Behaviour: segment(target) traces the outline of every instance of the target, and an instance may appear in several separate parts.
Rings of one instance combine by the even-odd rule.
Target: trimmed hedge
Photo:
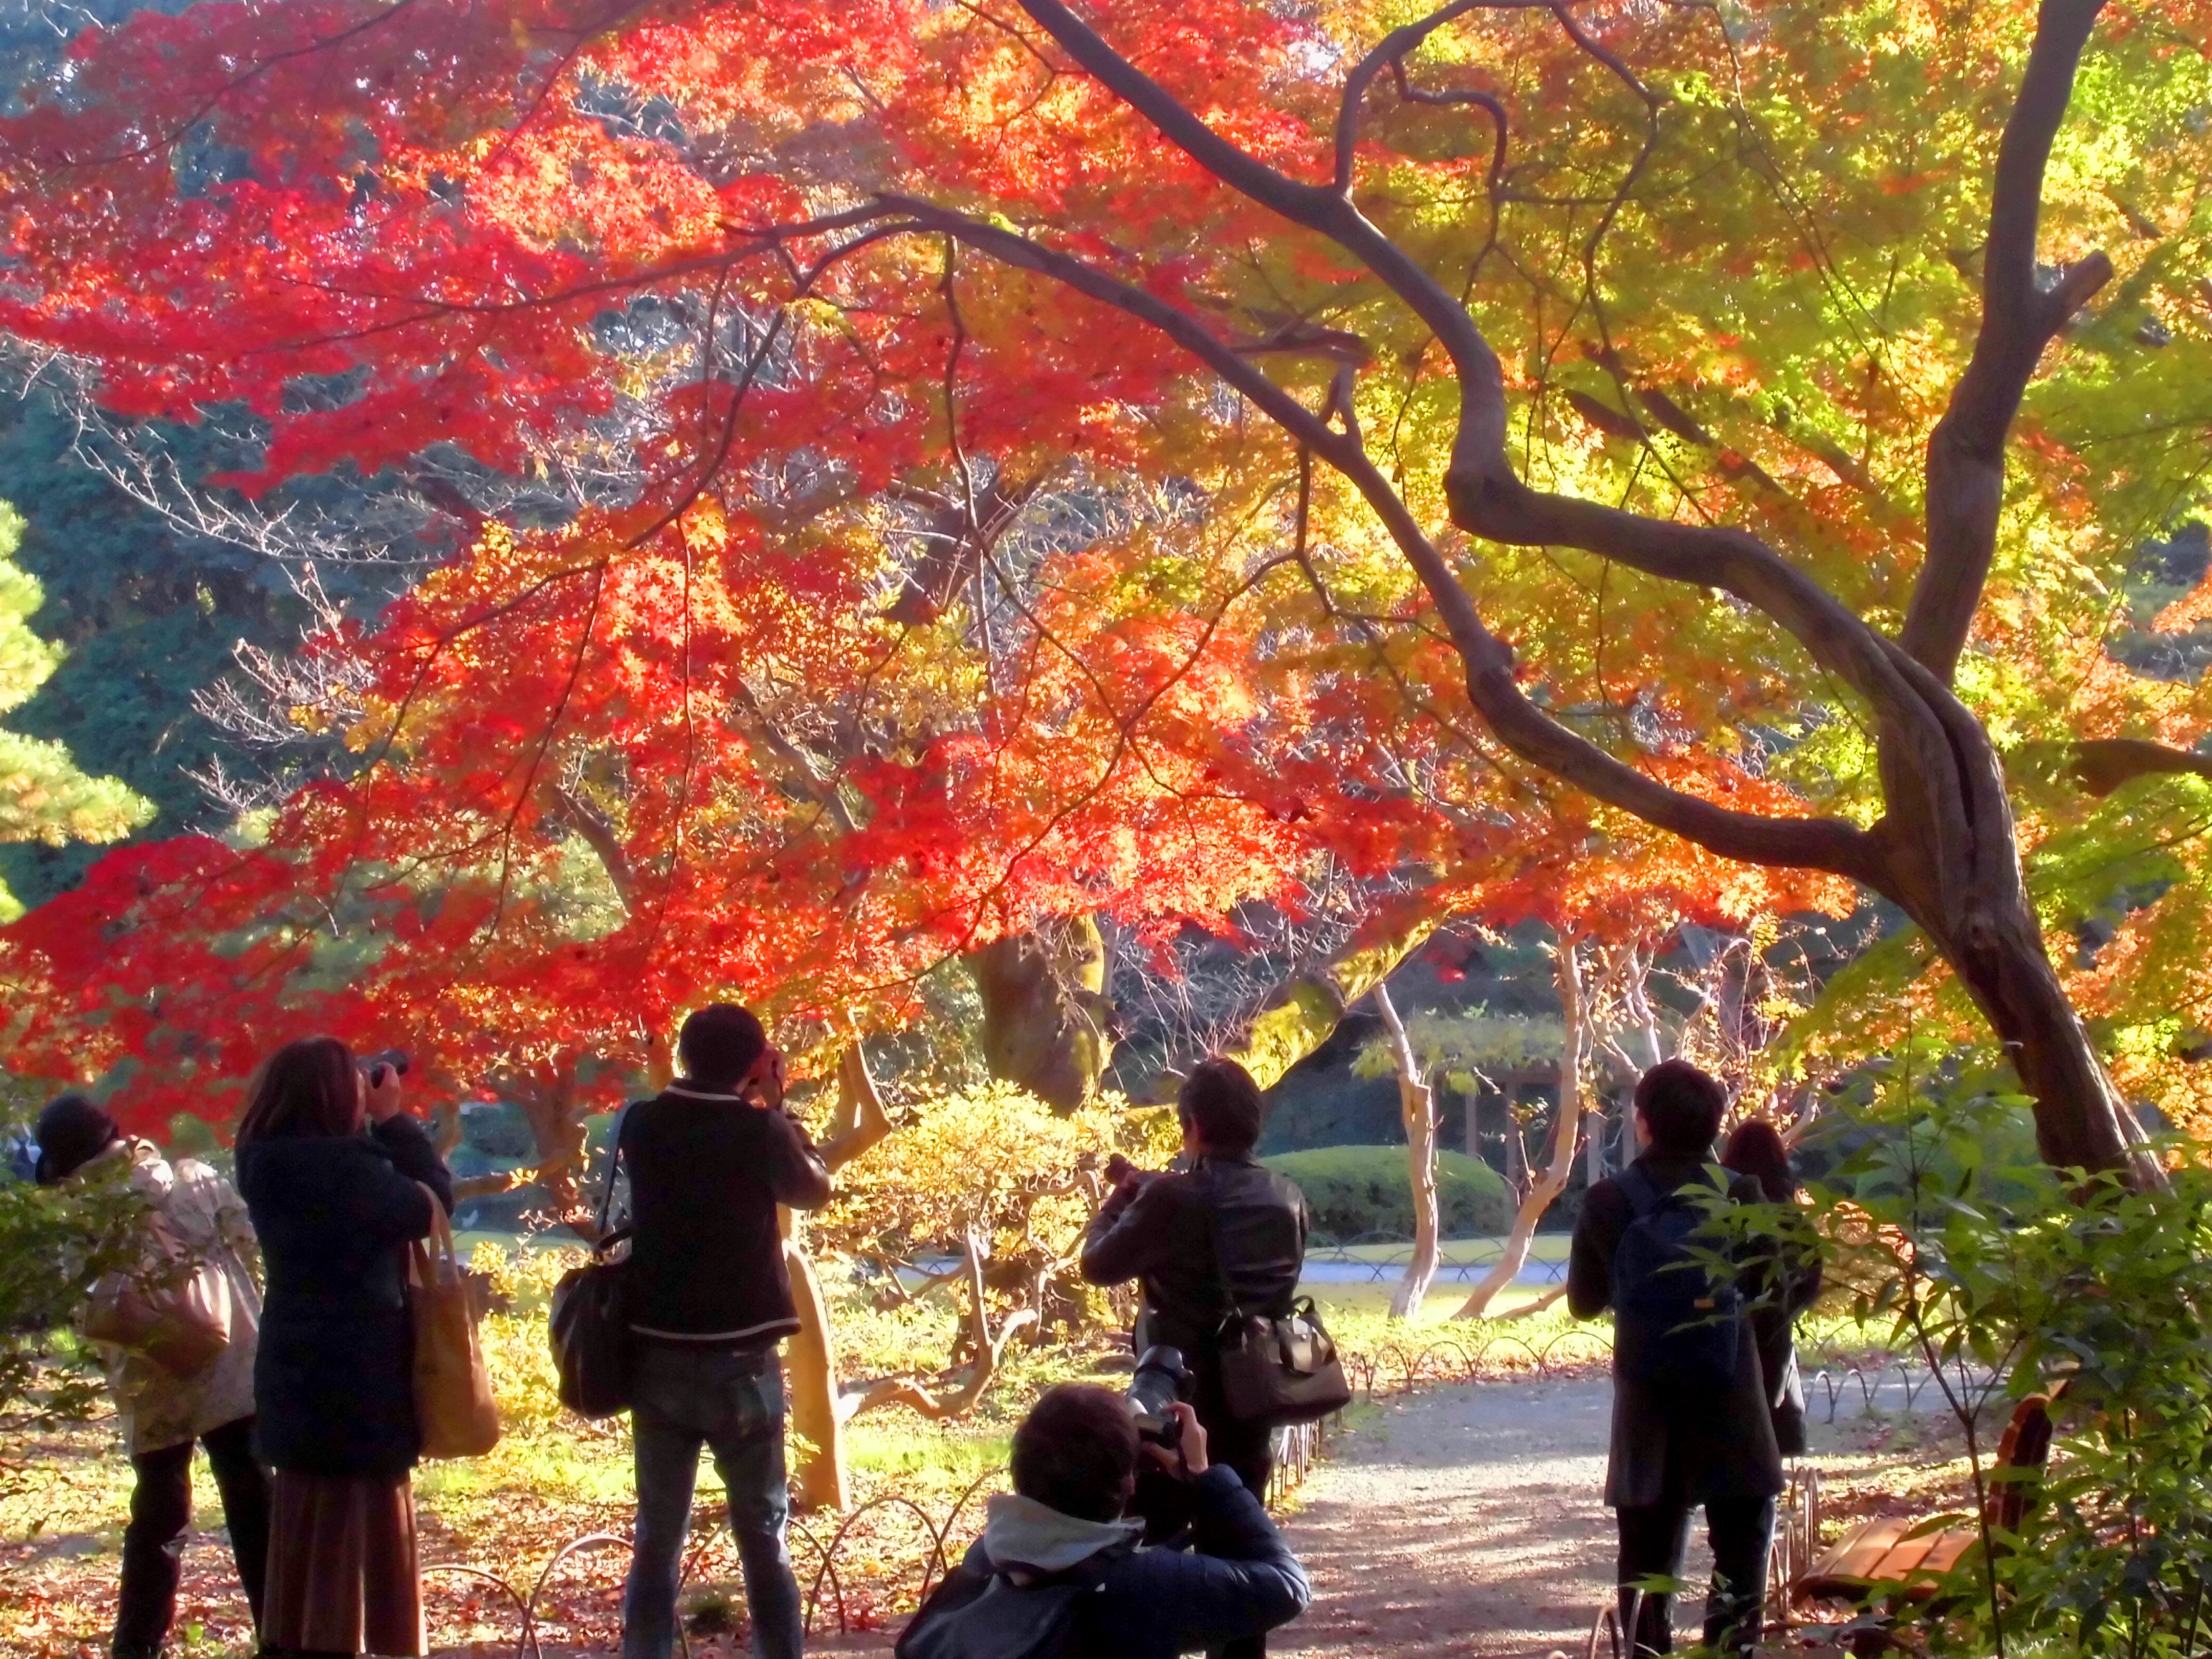
[[[1295,1180],[1305,1194],[1313,1232],[1346,1243],[1364,1234],[1382,1232],[1411,1237],[1413,1229],[1406,1148],[1401,1146],[1338,1146],[1273,1155],[1261,1160],[1267,1166]],[[1494,1236],[1510,1228],[1512,1206],[1503,1179],[1484,1162],[1461,1152],[1443,1150],[1438,1158],[1438,1194],[1441,1229],[1444,1237]]]

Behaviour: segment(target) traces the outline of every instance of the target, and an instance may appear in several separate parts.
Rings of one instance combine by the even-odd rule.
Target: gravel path
[[[1270,1642],[1271,1652],[1316,1659],[1539,1659],[1562,1650],[1579,1658],[1611,1581],[1612,1516],[1601,1503],[1612,1385],[1604,1381],[1495,1383],[1433,1389],[1389,1403],[1362,1431],[1332,1443],[1329,1460],[1315,1469],[1289,1530],[1316,1583],[1316,1601],[1306,1618]],[[1707,1566],[1693,1545],[1689,1577],[1701,1583]]]

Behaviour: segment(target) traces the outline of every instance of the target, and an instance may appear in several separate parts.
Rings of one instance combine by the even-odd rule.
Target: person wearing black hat
[[[152,1659],[161,1652],[174,1613],[183,1542],[191,1518],[191,1455],[196,1442],[205,1448],[220,1492],[237,1572],[258,1627],[268,1551],[270,1499],[267,1480],[253,1453],[253,1372],[260,1296],[252,1267],[258,1255],[245,1205],[230,1184],[208,1166],[191,1159],[166,1160],[150,1142],[126,1138],[106,1111],[82,1095],[67,1094],[49,1103],[37,1121],[34,1179],[44,1187],[70,1181],[112,1180],[125,1185],[149,1205],[149,1247],[153,1229],[222,1273],[229,1284],[230,1341],[213,1361],[189,1375],[179,1375],[143,1352],[98,1342],[136,1478],[123,1543],[118,1611],[112,1646],[115,1659]]]

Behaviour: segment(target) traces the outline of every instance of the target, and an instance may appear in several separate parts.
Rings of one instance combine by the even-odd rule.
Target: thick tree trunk
[[[837,1399],[838,1389],[834,1337],[829,1310],[805,1248],[796,1237],[793,1212],[781,1210],[779,1219],[786,1232],[782,1252],[801,1328],[786,1344],[784,1358],[791,1426],[804,1443],[791,1480],[795,1498],[805,1508],[842,1510],[850,1500],[848,1473]]]
[[[1432,1088],[1425,1079],[1402,1023],[1384,985],[1377,984],[1371,994],[1388,1034],[1401,1097],[1401,1115],[1406,1131],[1414,1236],[1413,1254],[1392,1297],[1389,1311],[1393,1318],[1410,1318],[1419,1313],[1438,1268],[1440,1225],[1437,1164],[1437,1123]]]
[[[2063,990],[2032,909],[2023,897],[2008,915],[1999,907],[1972,908],[1956,937],[1948,939],[1930,929],[1930,936],[1994,1030],[2034,1107],[2039,1152],[2053,1167],[2093,1170],[2130,1170],[2138,1182],[2163,1180],[2144,1148],[2141,1127],[2114,1086],[2083,1024]]]
[[[1563,937],[1554,950],[1557,979],[1562,1007],[1565,1041],[1560,1068],[1560,1097],[1553,1127],[1550,1153],[1543,1174],[1533,1181],[1520,1205],[1499,1260],[1474,1289],[1455,1317],[1480,1318],[1496,1296],[1513,1282],[1525,1263],[1539,1222],[1571,1180],[1585,1098],[1583,1083],[1589,1048],[1589,1029],[1575,945]]]
[[[778,1210],[784,1258],[801,1328],[785,1347],[787,1394],[792,1426],[805,1443],[793,1475],[793,1491],[803,1505],[842,1510],[849,1501],[849,1482],[841,1411],[835,1341],[830,1310],[805,1248],[799,1218],[787,1208]],[[869,1073],[857,1037],[841,1064],[838,1115],[818,1150],[832,1174],[893,1132]]]
[[[1093,918],[1078,915],[1046,930],[1007,935],[989,944],[969,957],[982,1006],[981,1048],[993,1076],[1022,1087],[1061,1112],[1072,1112],[1095,1094],[1112,1053],[1112,1006],[1104,994],[1107,963],[1104,940]]]

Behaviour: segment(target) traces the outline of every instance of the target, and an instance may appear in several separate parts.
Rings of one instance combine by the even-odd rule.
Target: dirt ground
[[[1559,1653],[1582,1659],[1613,1582],[1613,1522],[1601,1501],[1611,1399],[1611,1382],[1604,1379],[1441,1386],[1383,1403],[1356,1431],[1336,1441],[1304,1488],[1286,1527],[1315,1583],[1316,1601],[1305,1618],[1270,1642],[1272,1653],[1314,1659],[1539,1659]],[[1868,1519],[1955,1510],[1967,1500],[1961,1437],[1931,1388],[1908,1397],[1894,1380],[1863,1395],[1847,1385],[1832,1404],[1814,1395],[1810,1456],[1797,1470],[1821,1482],[1819,1525],[1824,1543]],[[1694,1643],[1711,1558],[1695,1528],[1685,1575],[1693,1591],[1677,1599],[1678,1648]]]
[[[1271,1651],[1296,1659],[1581,1659],[1611,1580],[1612,1518],[1601,1502],[1611,1384],[1601,1378],[1433,1387],[1361,1409],[1355,1430],[1334,1437],[1285,1522],[1314,1580],[1317,1597],[1307,1616],[1272,1639]],[[1946,1428],[1931,1389],[1913,1406],[1892,1384],[1866,1399],[1846,1389],[1833,1425],[1816,1405],[1813,1461],[1826,1479],[1825,1531],[1830,1535],[1872,1516],[1929,1513],[1960,1506],[1966,1483],[1955,1428]],[[0,1600],[43,1659],[96,1659],[112,1603],[112,1539],[62,1525],[39,1528],[0,1549]],[[211,1659],[242,1652],[246,1632],[220,1531],[196,1532],[186,1552],[178,1659]],[[544,1629],[545,1659],[600,1659],[618,1626],[619,1563],[579,1562],[593,1609],[580,1627]],[[503,1659],[513,1650],[514,1620],[489,1598],[485,1640],[445,1650],[451,1659]],[[879,1629],[811,1641],[815,1652],[887,1654],[892,1632]],[[698,1659],[746,1646],[701,1631],[690,1645]],[[117,1511],[120,1498],[102,1489],[68,1509]],[[1687,1576],[1701,1585],[1708,1564],[1695,1541]],[[82,1478],[117,1474],[105,1462],[82,1460]],[[1693,1625],[1701,1596],[1685,1596],[1677,1619]]]
[[[1610,1583],[1611,1516],[1601,1504],[1611,1384],[1599,1381],[1491,1384],[1435,1389],[1385,1405],[1364,1428],[1334,1444],[1306,1486],[1289,1529],[1316,1584],[1314,1608],[1270,1650],[1316,1659],[1356,1655],[1412,1659],[1478,1655],[1505,1659],[1567,1650],[1579,1656]]]

